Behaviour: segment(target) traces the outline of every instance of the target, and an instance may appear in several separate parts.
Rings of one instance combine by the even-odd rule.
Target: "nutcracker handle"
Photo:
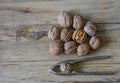
[[[85,57],[75,60],[71,60],[71,63],[82,62],[87,61],[98,60],[111,58],[113,56],[107,55],[103,55],[105,56],[99,56],[89,57]],[[70,61],[69,60],[69,62],[70,62]]]
[[[104,55],[100,56],[101,55],[97,56],[87,57],[89,56],[85,57],[83,57],[79,59],[73,60],[65,60],[58,63],[56,64],[59,64],[63,62],[67,62],[73,64],[74,63],[87,61],[98,60],[111,58],[113,56],[109,55]]]

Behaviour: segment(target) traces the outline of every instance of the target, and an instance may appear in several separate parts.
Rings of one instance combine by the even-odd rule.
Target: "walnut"
[[[59,14],[58,19],[58,21],[61,27],[62,26],[64,28],[70,27],[72,24],[72,17],[68,12],[64,11],[63,11]]]
[[[99,38],[95,36],[91,37],[91,38],[89,42],[90,47],[94,50],[95,50],[99,48],[101,43]]]
[[[90,46],[87,44],[80,44],[77,49],[77,52],[78,56],[83,56],[89,53],[90,51]]]
[[[80,15],[75,15],[73,21],[73,28],[76,29],[82,29],[85,23],[83,19]]]
[[[64,52],[67,54],[72,54],[77,52],[77,46],[78,46],[76,42],[72,41],[69,41],[65,43],[64,46]]]
[[[84,25],[84,30],[89,36],[93,36],[97,33],[97,29],[95,25],[91,22],[87,22],[85,26]]]
[[[98,29],[97,28],[94,24],[95,23],[88,21],[86,24],[86,22],[81,16],[77,14],[72,17],[71,14],[66,11],[63,11],[59,14],[58,19],[59,25],[55,26],[53,26],[53,27],[49,29],[48,36],[49,39],[55,41],[53,42],[49,45],[49,50],[50,54],[57,55],[61,54],[62,52],[63,54],[63,50],[64,48],[64,53],[67,54],[72,54],[77,52],[78,56],[83,56],[89,53],[91,49],[95,50],[99,48],[100,47],[100,43],[101,43],[99,38],[97,37],[96,37]],[[36,39],[40,38],[38,33],[32,33],[31,32],[30,37]],[[58,41],[57,43],[58,39],[63,45],[63,47]],[[16,34],[16,38],[18,36],[22,36],[19,34],[17,36]],[[79,43],[79,47],[78,45]]]
[[[59,54],[63,53],[63,47],[61,43],[56,41],[52,42],[49,44],[49,50],[50,54],[55,55],[61,55]]]
[[[62,29],[61,32],[60,39],[65,42],[66,42],[72,39],[72,31],[68,29],[64,28],[66,29]]]
[[[78,43],[80,44],[84,42],[86,40],[87,36],[87,35],[81,28],[80,30],[76,30],[73,32],[72,39]]]
[[[64,62],[60,64],[60,70],[63,72],[68,73],[72,72],[72,64],[65,62]]]
[[[54,26],[50,28],[48,32],[48,38],[52,40],[56,40],[60,38],[60,30],[61,32],[60,27],[56,26]]]

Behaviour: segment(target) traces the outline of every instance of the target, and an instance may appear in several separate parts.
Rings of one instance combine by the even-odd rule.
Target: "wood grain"
[[[65,0],[67,1],[61,0],[8,0],[0,0],[0,83],[56,83],[60,81],[83,81],[87,80],[89,81],[102,80],[106,78],[119,77],[120,77],[120,57],[119,53],[120,49],[120,39],[119,35],[120,31],[120,8],[120,1],[118,0]],[[76,59],[81,58],[76,55],[77,54],[70,55],[66,55],[62,54],[61,56],[53,56],[48,53],[48,46],[50,41],[49,41],[47,37],[47,32],[49,28],[55,24],[58,24],[57,19],[58,14],[63,10],[66,10],[73,14],[79,14],[85,18],[86,20],[90,20],[95,22],[99,30],[98,35],[101,39],[102,43],[102,45],[100,49],[96,51],[92,51],[89,55],[90,56],[103,55],[112,55],[113,57],[109,59],[96,61],[85,62],[83,66],[82,66],[84,70],[90,71],[94,71],[110,70],[119,72],[114,75],[106,76],[98,76],[100,75],[95,76],[91,75],[92,76],[77,75],[79,76],[59,76],[53,75],[48,72],[48,70],[51,66],[60,61],[70,59]],[[19,41],[17,40],[16,39],[16,31],[22,27],[27,27],[26,29],[30,31],[38,32],[42,33],[45,32],[46,34],[42,34],[41,37],[37,40],[32,40],[26,37],[22,37]]]

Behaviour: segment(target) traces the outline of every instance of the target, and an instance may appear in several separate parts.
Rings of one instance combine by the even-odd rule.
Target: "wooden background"
[[[71,81],[98,80],[102,80],[106,78],[119,77],[120,77],[120,23],[120,0],[0,0],[0,83],[55,83],[59,81]],[[58,14],[63,10],[66,10],[73,14],[79,14],[88,20],[95,21],[99,29],[98,35],[100,36],[102,41],[102,45],[100,49],[96,51],[89,54],[89,56],[104,55],[111,55],[114,57],[113,58],[105,60],[93,61],[84,63],[83,69],[90,71],[95,70],[101,71],[102,70],[108,70],[117,71],[118,73],[114,75],[101,76],[97,75],[96,76],[92,75],[84,76],[85,75],[69,76],[57,76],[49,73],[48,70],[52,65],[60,61],[68,59],[76,59],[81,58],[76,55],[77,54],[71,55],[52,56],[48,52],[48,47],[49,41],[46,34],[49,28],[53,25],[59,23],[57,22],[57,18]],[[28,27],[24,29],[26,29],[32,31],[39,31],[41,34],[42,32],[46,33],[41,35],[42,37],[38,40],[33,40],[26,38],[22,38],[18,41],[17,39],[16,41],[16,30],[20,27]]]

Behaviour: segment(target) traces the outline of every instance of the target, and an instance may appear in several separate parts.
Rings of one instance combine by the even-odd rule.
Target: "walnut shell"
[[[65,43],[64,46],[64,50],[65,54],[72,54],[77,52],[77,46],[78,46],[76,42],[72,41],[69,41]]]
[[[73,21],[73,28],[76,29],[81,29],[84,25],[85,23],[83,19],[80,15],[75,15]]]
[[[90,46],[87,44],[80,44],[77,49],[77,52],[78,56],[83,56],[89,53],[90,51]]]
[[[69,41],[70,39],[71,41],[72,35],[72,31],[68,29],[64,28],[66,29],[63,29],[61,30],[60,39],[65,42]]]
[[[65,62],[64,62],[60,64],[60,70],[63,72],[68,73],[72,72],[72,64]]]
[[[81,30],[76,30],[73,32],[72,39],[78,43],[80,44],[84,42],[87,38],[87,35],[83,30],[79,29]]]
[[[65,28],[70,27],[72,24],[72,17],[68,12],[64,11],[63,11],[59,14],[58,19],[58,21],[60,25],[61,26]]]
[[[91,37],[91,38],[89,42],[90,47],[94,50],[95,50],[99,48],[101,43],[99,38],[95,36]]]
[[[60,38],[60,30],[61,32],[60,27],[56,26],[54,26],[50,28],[48,32],[48,38],[52,40],[56,40]]]
[[[49,53],[53,55],[61,55],[59,54],[63,53],[63,47],[61,43],[56,41],[52,42],[49,44]]]
[[[93,36],[97,33],[97,29],[95,25],[91,22],[87,22],[85,26],[84,25],[84,30],[89,36]]]

